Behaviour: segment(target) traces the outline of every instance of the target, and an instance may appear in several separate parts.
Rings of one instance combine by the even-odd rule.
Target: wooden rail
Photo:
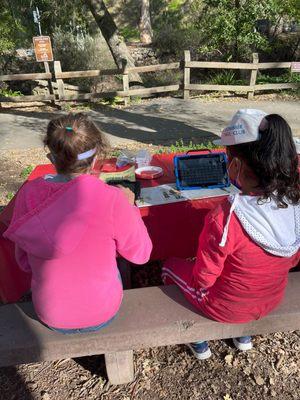
[[[86,78],[110,75],[116,75],[121,74],[124,72],[122,70],[114,69],[109,69],[105,70],[93,70],[79,71],[59,72],[57,71],[55,74],[55,78],[58,79],[82,78]]]
[[[185,51],[184,68],[184,99],[189,98],[190,94],[190,90],[203,91],[224,91],[247,92],[249,99],[253,98],[255,91],[268,90],[295,89],[300,88],[300,83],[288,83],[256,84],[257,74],[259,70],[283,68],[291,68],[292,62],[279,62],[259,63],[258,54],[254,53],[252,56],[253,63],[214,62],[191,61],[189,51]],[[191,84],[189,79],[190,75],[190,68],[221,69],[230,69],[247,70],[251,71],[249,85],[230,85],[204,84]]]
[[[183,89],[183,98],[187,100],[190,96],[190,91],[221,91],[244,92],[248,93],[248,98],[253,98],[255,92],[265,90],[297,89],[300,87],[300,83],[281,83],[259,84],[256,83],[258,71],[261,70],[283,68],[290,69],[292,62],[277,62],[259,63],[258,55],[255,52],[252,56],[252,62],[243,63],[239,62],[191,61],[191,56],[190,51],[184,51],[184,61],[154,65],[134,67],[127,67],[126,63],[123,63],[122,69],[110,69],[78,71],[62,71],[60,60],[54,62],[54,73],[51,73],[49,69],[44,73],[16,74],[0,76],[0,81],[48,80],[43,86],[49,86],[49,93],[44,95],[37,95],[10,97],[0,97],[0,102],[49,101],[94,100],[93,99],[118,96],[124,99],[125,104],[128,104],[131,96],[142,96],[160,93],[176,91]],[[219,69],[242,70],[249,70],[250,74],[249,84],[236,85],[234,84],[224,85],[204,83],[191,83],[191,69]],[[176,82],[170,85],[160,86],[148,88],[139,88],[129,89],[130,74],[135,73],[144,73],[164,71],[173,69],[183,70],[183,84]],[[80,93],[79,88],[65,83],[65,80],[77,78],[95,78],[101,76],[115,76],[118,75],[122,76],[123,86],[122,90],[94,93]],[[66,92],[75,88],[77,93],[71,95]],[[52,82],[55,78],[56,82]]]
[[[191,68],[199,68],[220,69],[240,69],[238,70],[244,69],[249,70],[253,69],[257,69],[258,68],[251,63],[244,63],[224,62],[212,62],[192,61],[187,61],[185,64],[186,67]]]
[[[52,78],[52,74],[50,73],[29,73],[27,74],[19,74],[3,75],[1,76],[0,74],[0,81],[20,81],[31,80],[46,79],[50,79]]]

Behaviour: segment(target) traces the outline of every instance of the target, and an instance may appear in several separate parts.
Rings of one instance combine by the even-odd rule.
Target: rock
[[[225,356],[225,361],[227,365],[232,366],[233,355],[231,354],[229,354]]]
[[[264,384],[265,383],[264,379],[260,376],[256,376],[254,377],[255,379],[256,384],[260,386]]]

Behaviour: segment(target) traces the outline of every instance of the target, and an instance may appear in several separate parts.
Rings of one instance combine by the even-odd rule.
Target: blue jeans
[[[68,329],[64,329],[56,328],[48,326],[51,330],[62,333],[63,334],[70,334],[83,333],[94,332],[99,330],[105,327],[111,323],[115,317],[114,315],[111,319],[99,325],[85,328]]]

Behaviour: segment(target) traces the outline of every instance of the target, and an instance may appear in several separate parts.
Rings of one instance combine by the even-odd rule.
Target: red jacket
[[[243,228],[237,216],[233,213],[230,221],[229,232],[225,246],[221,248],[220,244],[230,209],[230,203],[226,199],[214,210],[207,215],[204,228],[199,238],[197,259],[193,269],[193,286],[200,290],[206,287],[207,293],[198,304],[201,311],[210,318],[221,322],[242,323],[258,319],[266,315],[278,305],[283,298],[288,276],[288,271],[298,263],[300,258],[300,250],[290,257],[281,257],[270,254],[253,241]]]

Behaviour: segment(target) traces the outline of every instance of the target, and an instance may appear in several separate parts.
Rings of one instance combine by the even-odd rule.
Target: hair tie
[[[69,126],[67,126],[66,128],[65,126],[66,131],[71,132],[73,132],[73,128]]]
[[[96,154],[97,149],[95,148],[89,150],[84,152],[77,155],[77,160],[83,160],[87,159]]]

